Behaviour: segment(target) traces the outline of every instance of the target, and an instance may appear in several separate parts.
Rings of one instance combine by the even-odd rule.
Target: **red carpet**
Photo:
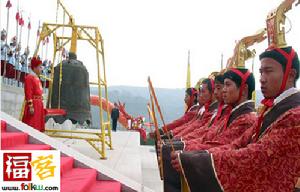
[[[6,129],[6,125],[5,121],[1,120],[1,131],[5,131]]]
[[[72,169],[73,168],[73,164],[74,160],[72,157],[64,156],[66,157],[61,157],[61,171],[60,169],[61,173],[61,176],[65,173]]]
[[[74,168],[74,158],[66,156],[61,156],[61,191],[64,192],[121,192],[121,183],[116,181],[96,180],[97,173],[95,169],[83,168]],[[6,129],[7,127],[6,122],[1,120],[1,144],[2,150],[51,150],[51,146],[43,144],[33,144],[29,143],[28,137],[29,138],[28,134],[20,132],[7,132]]]
[[[20,144],[22,145],[18,145],[9,147],[3,147],[2,145],[2,149],[5,150],[50,150],[51,148],[51,146],[43,144]]]
[[[20,132],[2,132],[1,135],[1,147],[3,148],[15,146],[25,144],[27,144],[28,140],[28,135],[24,133]]]
[[[110,192],[121,191],[121,184],[119,182],[111,181],[99,181],[97,182],[93,185],[89,191],[90,192]]]

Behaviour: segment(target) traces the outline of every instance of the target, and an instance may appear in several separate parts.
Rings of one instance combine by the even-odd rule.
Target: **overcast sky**
[[[210,1],[188,0],[69,0],[63,0],[64,4],[74,17],[77,24],[98,26],[104,41],[108,85],[118,85],[147,86],[147,76],[150,75],[155,87],[174,88],[185,88],[188,50],[192,53],[190,59],[192,82],[193,86],[201,77],[206,77],[210,72],[220,70],[221,54],[224,53],[224,64],[233,53],[235,42],[245,36],[252,35],[258,30],[265,27],[265,20],[268,12],[280,4],[281,0],[225,0]],[[24,10],[25,25],[27,25],[27,19],[30,14],[32,23],[31,40],[32,54],[36,37],[36,31],[39,21],[54,23],[56,16],[56,0],[19,0],[20,9]],[[300,51],[300,6],[286,13],[292,24],[292,29],[286,36],[288,44],[293,46],[296,50]],[[91,81],[96,78],[95,58],[93,49],[84,45],[78,44],[78,59],[85,63],[90,73]],[[10,23],[9,38],[16,34],[15,17],[18,0],[11,0],[13,6],[10,12]],[[1,0],[1,29],[6,27],[6,16],[7,12],[5,6],[6,0]],[[267,47],[267,39],[263,43],[253,46],[259,54]],[[259,64],[258,53],[254,61],[256,80],[259,76],[258,72]],[[24,48],[27,40],[27,30],[23,30],[22,38]],[[291,28],[288,20],[285,28]],[[252,59],[246,65],[251,68]],[[48,57],[50,58],[52,50],[49,50]],[[259,83],[256,88],[259,89]],[[60,11],[60,19],[62,15]]]

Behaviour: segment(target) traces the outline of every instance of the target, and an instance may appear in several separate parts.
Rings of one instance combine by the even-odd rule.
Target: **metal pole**
[[[9,11],[10,7],[7,7],[7,20],[6,31],[8,35],[9,26]],[[6,38],[6,45],[7,43],[7,38],[8,36]]]
[[[30,31],[31,31],[31,23],[30,18],[28,18],[29,20],[28,25],[27,29],[28,27],[27,41],[27,47],[29,47]]]
[[[102,150],[101,148],[102,155],[101,159],[106,159],[105,154],[105,126],[103,120],[103,114],[101,98],[102,99],[101,81],[101,76],[99,60],[99,52],[98,54],[99,46],[99,34],[97,30],[95,30],[96,42],[96,56],[97,64],[98,70],[97,68],[98,76],[98,93],[100,101],[99,104],[99,114],[100,118],[101,132],[101,138],[102,146],[101,144]]]
[[[107,110],[106,108],[108,123],[108,133],[109,137],[110,149],[114,149],[112,147],[111,128],[111,122],[109,110],[108,97],[108,92],[106,74],[105,60],[104,47],[104,40],[100,37],[100,33],[99,33],[98,29],[97,29],[100,39],[102,54],[101,53],[102,57],[103,71],[104,78],[103,76],[104,80],[104,84],[105,94],[106,102]],[[99,50],[98,53],[99,55]]]
[[[221,70],[223,70],[223,52],[221,55]]]
[[[39,41],[38,43],[39,39],[40,33],[40,20],[38,24],[37,34],[36,41],[36,45],[38,45]]]

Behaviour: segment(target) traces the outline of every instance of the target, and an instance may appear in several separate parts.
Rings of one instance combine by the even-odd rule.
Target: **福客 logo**
[[[32,168],[30,164],[32,155],[30,154],[32,153],[4,153],[3,156],[3,181],[31,181],[32,177],[31,172],[32,174]]]
[[[33,167],[36,172],[36,175],[40,178],[38,179],[43,180],[47,178],[54,177],[55,170],[56,166],[54,165],[53,164],[53,154],[46,156],[38,156],[37,159],[34,160],[30,162],[31,166]]]
[[[53,154],[47,155],[41,155],[34,157],[32,157],[32,153],[3,153],[3,181],[32,181],[32,174],[35,174],[40,180],[44,180],[48,178],[53,178],[55,175],[55,169],[58,167],[54,164],[53,159]]]

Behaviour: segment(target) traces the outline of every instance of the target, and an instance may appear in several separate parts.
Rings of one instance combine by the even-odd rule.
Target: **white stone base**
[[[157,192],[163,192],[161,179],[160,181],[159,171],[157,165],[156,155],[155,151],[154,146],[141,146],[138,132],[119,131],[115,132],[112,132],[113,150],[109,150],[108,146],[106,151],[107,159],[102,161],[99,154],[85,141],[81,140],[76,140],[57,138],[65,144],[85,155],[95,160],[100,161],[104,165],[125,176]]]
[[[2,111],[12,116],[17,119],[19,119],[24,99],[24,93],[23,88],[11,86],[1,83],[1,111]]]
[[[57,139],[68,145],[73,149],[97,161],[102,165],[107,167],[122,175],[123,175],[145,187],[142,191],[152,191],[147,189],[148,187],[154,191],[158,192],[162,191],[162,182],[159,177],[159,175],[154,147],[148,146],[140,146],[139,132],[134,132],[118,131],[116,132],[112,132],[112,138],[113,150],[109,150],[107,146],[106,152],[107,156],[107,160],[100,160],[100,155],[86,142],[82,140]],[[1,111],[6,113],[19,120],[19,118],[24,98],[24,92],[23,88],[6,85],[1,82]],[[63,125],[56,124],[55,122],[50,119],[46,125],[46,129],[56,129],[60,128],[64,130],[69,130],[77,128],[72,125],[69,121],[65,121]],[[13,120],[8,120],[12,117],[7,117],[6,121],[16,123],[15,127],[22,127],[20,122]],[[53,146],[61,144],[54,143],[45,142]],[[98,168],[103,171],[103,166]],[[41,139],[41,141],[46,141],[45,139]],[[116,175],[115,179],[118,180]],[[71,156],[71,154],[65,153]],[[20,129],[21,130],[27,132],[27,131]],[[105,171],[106,173],[110,171]]]

